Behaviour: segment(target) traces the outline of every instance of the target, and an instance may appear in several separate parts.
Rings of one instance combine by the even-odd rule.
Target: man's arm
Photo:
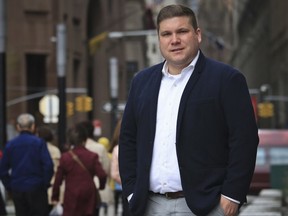
[[[234,72],[226,78],[223,84],[222,97],[221,99],[226,119],[226,123],[229,129],[229,135],[228,139],[229,145],[229,159],[227,167],[227,175],[222,188],[222,194],[228,197],[241,202],[241,203],[245,202],[246,198],[254,171],[258,144],[259,140],[258,135],[258,129],[256,123],[250,96],[245,78],[240,72]]]
[[[48,188],[50,186],[50,182],[52,177],[54,173],[53,161],[52,160],[46,144],[43,139],[42,141],[41,139],[41,153],[40,151],[42,163],[43,177],[44,182]]]
[[[124,195],[127,197],[133,193],[135,183],[136,179],[137,155],[136,148],[136,139],[137,129],[135,117],[134,102],[135,104],[134,89],[134,80],[132,84],[127,102],[125,108],[124,114],[123,114],[121,127],[119,141],[119,168],[122,185]]]
[[[10,187],[11,181],[11,177],[9,173],[10,168],[9,157],[9,150],[7,146],[8,146],[7,144],[4,150],[3,155],[3,156],[0,163],[0,177],[4,186],[5,187],[7,191],[11,191],[11,185]]]

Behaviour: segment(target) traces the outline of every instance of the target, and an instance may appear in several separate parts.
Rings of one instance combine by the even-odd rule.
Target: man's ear
[[[31,132],[34,133],[36,132],[35,129],[36,128],[35,124],[32,124],[31,128]]]
[[[21,130],[20,126],[18,125],[20,124],[16,124],[16,128],[19,133]]]

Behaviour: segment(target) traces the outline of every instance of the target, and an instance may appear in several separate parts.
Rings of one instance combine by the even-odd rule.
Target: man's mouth
[[[175,52],[182,51],[184,49],[182,48],[175,48],[177,49],[172,49],[171,52]]]

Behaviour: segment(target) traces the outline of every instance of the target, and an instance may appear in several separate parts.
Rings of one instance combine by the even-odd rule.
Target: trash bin
[[[276,164],[270,166],[270,176],[271,188],[279,189],[287,191],[288,189],[288,164]]]

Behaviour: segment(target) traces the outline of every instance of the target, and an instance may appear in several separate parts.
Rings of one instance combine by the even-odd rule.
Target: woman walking
[[[74,148],[64,153],[61,157],[54,184],[52,198],[54,204],[57,204],[59,200],[59,187],[65,179],[65,188],[63,210],[63,216],[93,216],[97,214],[97,209],[101,202],[99,192],[94,184],[93,177],[98,176],[100,184],[100,189],[104,189],[107,176],[100,163],[97,154],[89,151],[85,147],[87,136],[85,128],[79,124],[76,124],[75,126],[68,130],[68,141]]]

